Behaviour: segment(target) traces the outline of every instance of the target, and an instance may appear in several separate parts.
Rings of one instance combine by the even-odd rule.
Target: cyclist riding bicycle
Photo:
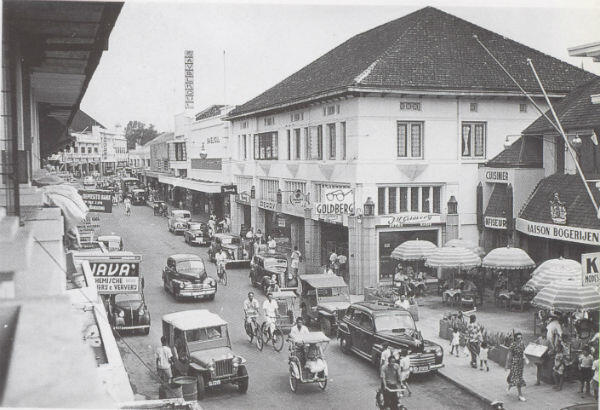
[[[222,250],[215,255],[215,259],[217,270],[217,274],[220,280],[221,279],[222,279],[226,266],[227,254],[225,250],[221,249]]]
[[[245,316],[245,321],[246,325],[250,325],[253,319],[257,318],[259,311],[259,305],[258,301],[254,297],[254,293],[249,291],[248,297],[243,304],[243,308]]]
[[[263,312],[265,319],[265,323],[267,327],[269,338],[271,338],[276,327],[276,319],[277,315],[278,305],[277,301],[273,299],[273,295],[272,292],[267,292],[267,300],[264,301],[262,306]]]

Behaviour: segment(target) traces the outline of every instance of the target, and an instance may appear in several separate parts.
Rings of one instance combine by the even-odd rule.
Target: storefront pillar
[[[304,232],[305,242],[304,246],[305,252],[305,273],[321,273],[321,235],[319,222],[310,218],[310,210],[304,220]]]
[[[256,206],[257,205],[252,205],[251,210],[251,218],[252,226],[250,227],[254,228],[254,232],[256,233],[259,228],[264,234],[265,228],[264,211]]]
[[[231,204],[231,213],[230,217],[231,221],[231,232],[234,234],[239,234],[241,230],[241,226],[243,223],[243,211],[242,206],[233,199],[233,196],[230,202]]]
[[[376,261],[378,260],[377,249],[376,217],[348,217],[349,249],[349,286],[351,294],[364,294],[364,288],[377,286],[378,280],[378,267]]]

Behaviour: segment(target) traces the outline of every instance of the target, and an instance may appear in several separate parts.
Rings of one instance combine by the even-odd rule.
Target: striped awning
[[[417,240],[409,240],[404,242],[395,248],[390,255],[393,259],[405,261],[415,261],[422,260],[433,253],[437,249],[436,245],[429,241],[415,239]]]
[[[581,276],[581,264],[577,261],[560,257],[561,258],[547,260],[538,266],[534,271],[531,278],[526,285],[532,287],[535,291],[539,291],[544,287],[557,280],[580,280]]]
[[[597,288],[591,285],[583,286],[580,280],[564,280],[554,281],[542,289],[533,299],[532,304],[538,307],[563,312],[586,311],[593,311],[600,310],[600,294]]]
[[[507,246],[507,247],[496,248],[489,252],[483,259],[482,266],[495,269],[514,270],[528,269],[535,267],[535,263],[524,250],[517,248]]]
[[[470,250],[463,247],[443,247],[436,250],[425,260],[425,265],[430,267],[453,268],[467,269],[480,266],[481,260],[475,253]]]

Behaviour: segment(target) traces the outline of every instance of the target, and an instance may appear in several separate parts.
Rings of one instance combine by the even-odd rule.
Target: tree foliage
[[[149,124],[147,127],[145,123],[139,121],[129,121],[125,129],[125,135],[127,142],[127,149],[134,149],[136,143],[143,145],[158,136],[158,131],[155,129],[153,124]]]

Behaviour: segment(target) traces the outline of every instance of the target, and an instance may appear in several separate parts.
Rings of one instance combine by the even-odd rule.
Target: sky
[[[501,7],[473,6],[486,3],[469,0],[435,1],[424,3],[396,1],[379,1],[349,0],[345,3],[309,0],[283,3],[260,3],[250,0],[237,3],[179,1],[175,2],[127,0],[110,36],[108,49],[103,55],[81,104],[83,110],[105,126],[126,125],[131,119],[153,124],[159,131],[171,131],[174,125],[174,115],[184,110],[184,50],[193,50],[195,58],[195,113],[212,104],[242,104],[279,82],[352,36],[430,5],[531,47],[600,75],[600,62],[595,63],[589,58],[569,57],[567,48],[600,41],[600,0],[506,0]]]

